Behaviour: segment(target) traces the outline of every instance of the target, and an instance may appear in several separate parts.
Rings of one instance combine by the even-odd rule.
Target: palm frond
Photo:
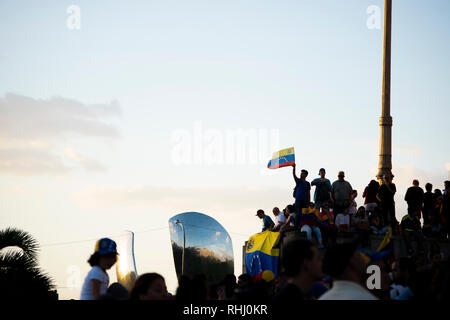
[[[7,251],[0,254],[0,269],[4,269],[8,268],[13,269],[23,269],[21,270],[31,269],[35,268],[37,265],[35,260],[20,252],[11,251]]]
[[[54,293],[52,292],[55,288],[52,278],[38,267],[35,260],[27,255],[20,252],[8,251],[8,252],[0,254],[0,282],[2,290],[0,290],[0,300],[9,299],[31,299],[35,300],[50,299],[54,298]]]
[[[7,228],[0,231],[0,250],[1,250],[7,247],[17,247],[22,249],[23,253],[29,257],[30,259],[37,260],[37,255],[39,248],[38,243],[29,233],[16,228]]]

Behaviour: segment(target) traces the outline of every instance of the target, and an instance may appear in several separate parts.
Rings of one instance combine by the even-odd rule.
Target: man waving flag
[[[272,159],[269,161],[268,166],[269,169],[275,169],[283,167],[292,166],[295,164],[295,156],[294,147],[284,149],[277,152],[273,153]]]

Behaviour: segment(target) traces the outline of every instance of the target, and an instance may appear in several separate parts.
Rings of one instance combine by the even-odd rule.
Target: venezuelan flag
[[[260,275],[263,271],[270,270],[275,276],[277,275],[279,258],[279,248],[272,248],[278,244],[280,233],[278,232],[272,232],[268,230],[254,235],[250,237],[247,243],[245,255],[245,261],[246,273],[254,277]]]
[[[277,152],[273,153],[272,159],[269,161],[268,166],[269,169],[274,169],[289,166],[293,166],[295,163],[295,156],[294,147],[290,148],[289,148],[281,150]]]
[[[392,234],[392,229],[390,226],[384,238],[375,252],[371,252],[367,250],[360,250],[360,252],[362,256],[366,263],[367,264],[371,263],[384,258],[384,257],[389,256],[392,252],[393,254],[393,248],[391,240]]]
[[[327,215],[324,215],[320,216],[319,214],[319,210],[317,209],[305,208],[302,209],[302,214],[300,217],[300,225],[302,226],[306,224],[315,226],[320,227],[327,227],[331,224],[329,220]]]

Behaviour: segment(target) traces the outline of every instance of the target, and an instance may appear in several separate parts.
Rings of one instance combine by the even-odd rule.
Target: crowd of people
[[[288,231],[299,230],[305,232],[306,238],[296,237],[284,242],[281,248],[281,267],[277,275],[267,270],[257,277],[242,273],[237,279],[233,274],[226,275],[221,282],[213,284],[207,283],[205,275],[199,274],[192,277],[183,274],[178,280],[178,287],[175,294],[168,293],[163,275],[155,273],[146,273],[139,276],[130,292],[118,283],[109,284],[108,270],[115,264],[117,257],[116,243],[107,237],[97,241],[95,251],[88,261],[92,268],[87,275],[81,291],[81,300],[166,300],[189,301],[224,300],[253,301],[272,301],[279,312],[298,307],[288,301],[315,300],[407,300],[446,301],[450,299],[450,264],[446,252],[442,251],[437,240],[449,239],[450,181],[444,181],[444,192],[427,183],[424,192],[416,179],[406,193],[404,199],[408,205],[407,213],[399,222],[396,218],[394,201],[396,190],[392,175],[384,175],[382,185],[373,179],[363,191],[364,205],[358,207],[355,200],[358,193],[345,178],[344,172],[339,172],[338,179],[332,183],[326,177],[326,171],[322,168],[319,172],[320,177],[310,182],[306,181],[308,170],[301,170],[301,176],[297,177],[294,164],[293,173],[295,184],[294,193],[295,203],[287,205],[282,211],[277,206],[272,210],[275,222],[261,208],[256,214],[263,222],[262,230],[279,231],[282,238]],[[405,237],[408,255],[398,257],[387,255],[371,261],[371,265],[378,265],[380,272],[380,285],[370,291],[367,286],[367,264],[360,248],[368,246],[369,235],[385,235],[388,231]],[[339,233],[355,235],[352,240],[337,244],[336,239]],[[424,237],[429,237],[433,240],[427,249],[423,244]],[[417,240],[417,253],[411,247],[411,240]],[[316,187],[312,202],[310,196],[311,186]]]
[[[163,276],[157,273],[146,273],[139,276],[130,292],[117,282],[109,285],[109,278],[106,271],[114,265],[117,254],[115,242],[107,238],[98,240],[96,250],[89,260],[92,268],[85,279],[81,295],[81,300],[174,300],[184,302],[196,302],[216,300],[234,300],[244,303],[254,301],[272,303],[274,307],[274,312],[282,312],[299,307],[290,301],[300,302],[304,300],[399,300],[446,301],[450,299],[450,265],[436,243],[431,249],[425,264],[419,266],[413,257],[402,257],[391,261],[386,256],[370,263],[378,266],[380,271],[379,286],[369,290],[367,284],[369,276],[366,271],[367,265],[360,253],[356,241],[333,245],[327,248],[323,257],[314,243],[304,238],[292,238],[283,245],[281,257],[282,271],[276,276],[270,271],[264,271],[258,278],[243,273],[237,278],[232,274],[226,274],[221,282],[212,284],[208,283],[205,275],[200,274],[193,276],[181,275],[175,294],[169,293]]]
[[[272,211],[276,222],[261,209],[257,211],[257,216],[263,220],[262,230],[278,231],[283,235],[286,231],[299,230],[305,232],[308,239],[316,238],[320,249],[335,243],[337,234],[342,233],[354,233],[367,246],[370,234],[379,235],[385,235],[390,226],[394,235],[400,235],[405,236],[408,253],[412,254],[414,250],[410,244],[412,240],[417,240],[419,253],[425,253],[423,249],[423,241],[425,237],[441,240],[449,238],[450,228],[450,181],[444,181],[444,190],[436,189],[429,182],[425,186],[425,192],[419,185],[419,180],[413,180],[413,184],[407,191],[404,198],[408,207],[407,212],[400,221],[397,221],[395,203],[396,187],[393,181],[394,176],[390,174],[384,175],[381,185],[376,180],[371,180],[362,193],[364,200],[364,205],[358,207],[355,200],[358,195],[358,191],[353,189],[350,183],[345,180],[345,173],[340,170],[337,180],[332,183],[326,177],[326,171],[323,167],[319,171],[319,178],[307,182],[308,170],[302,169],[299,178],[296,174],[296,168],[294,164],[293,173],[295,184],[294,193],[295,203],[288,205],[282,210],[275,206]],[[311,187],[315,187],[313,201],[311,201]],[[314,219],[309,218],[311,213],[315,215]]]

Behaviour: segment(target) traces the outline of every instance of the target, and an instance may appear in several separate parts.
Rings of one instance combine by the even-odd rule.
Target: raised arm
[[[293,177],[296,182],[297,182],[298,179],[296,175],[296,165],[294,162],[293,166],[293,170],[292,174],[293,172]]]

